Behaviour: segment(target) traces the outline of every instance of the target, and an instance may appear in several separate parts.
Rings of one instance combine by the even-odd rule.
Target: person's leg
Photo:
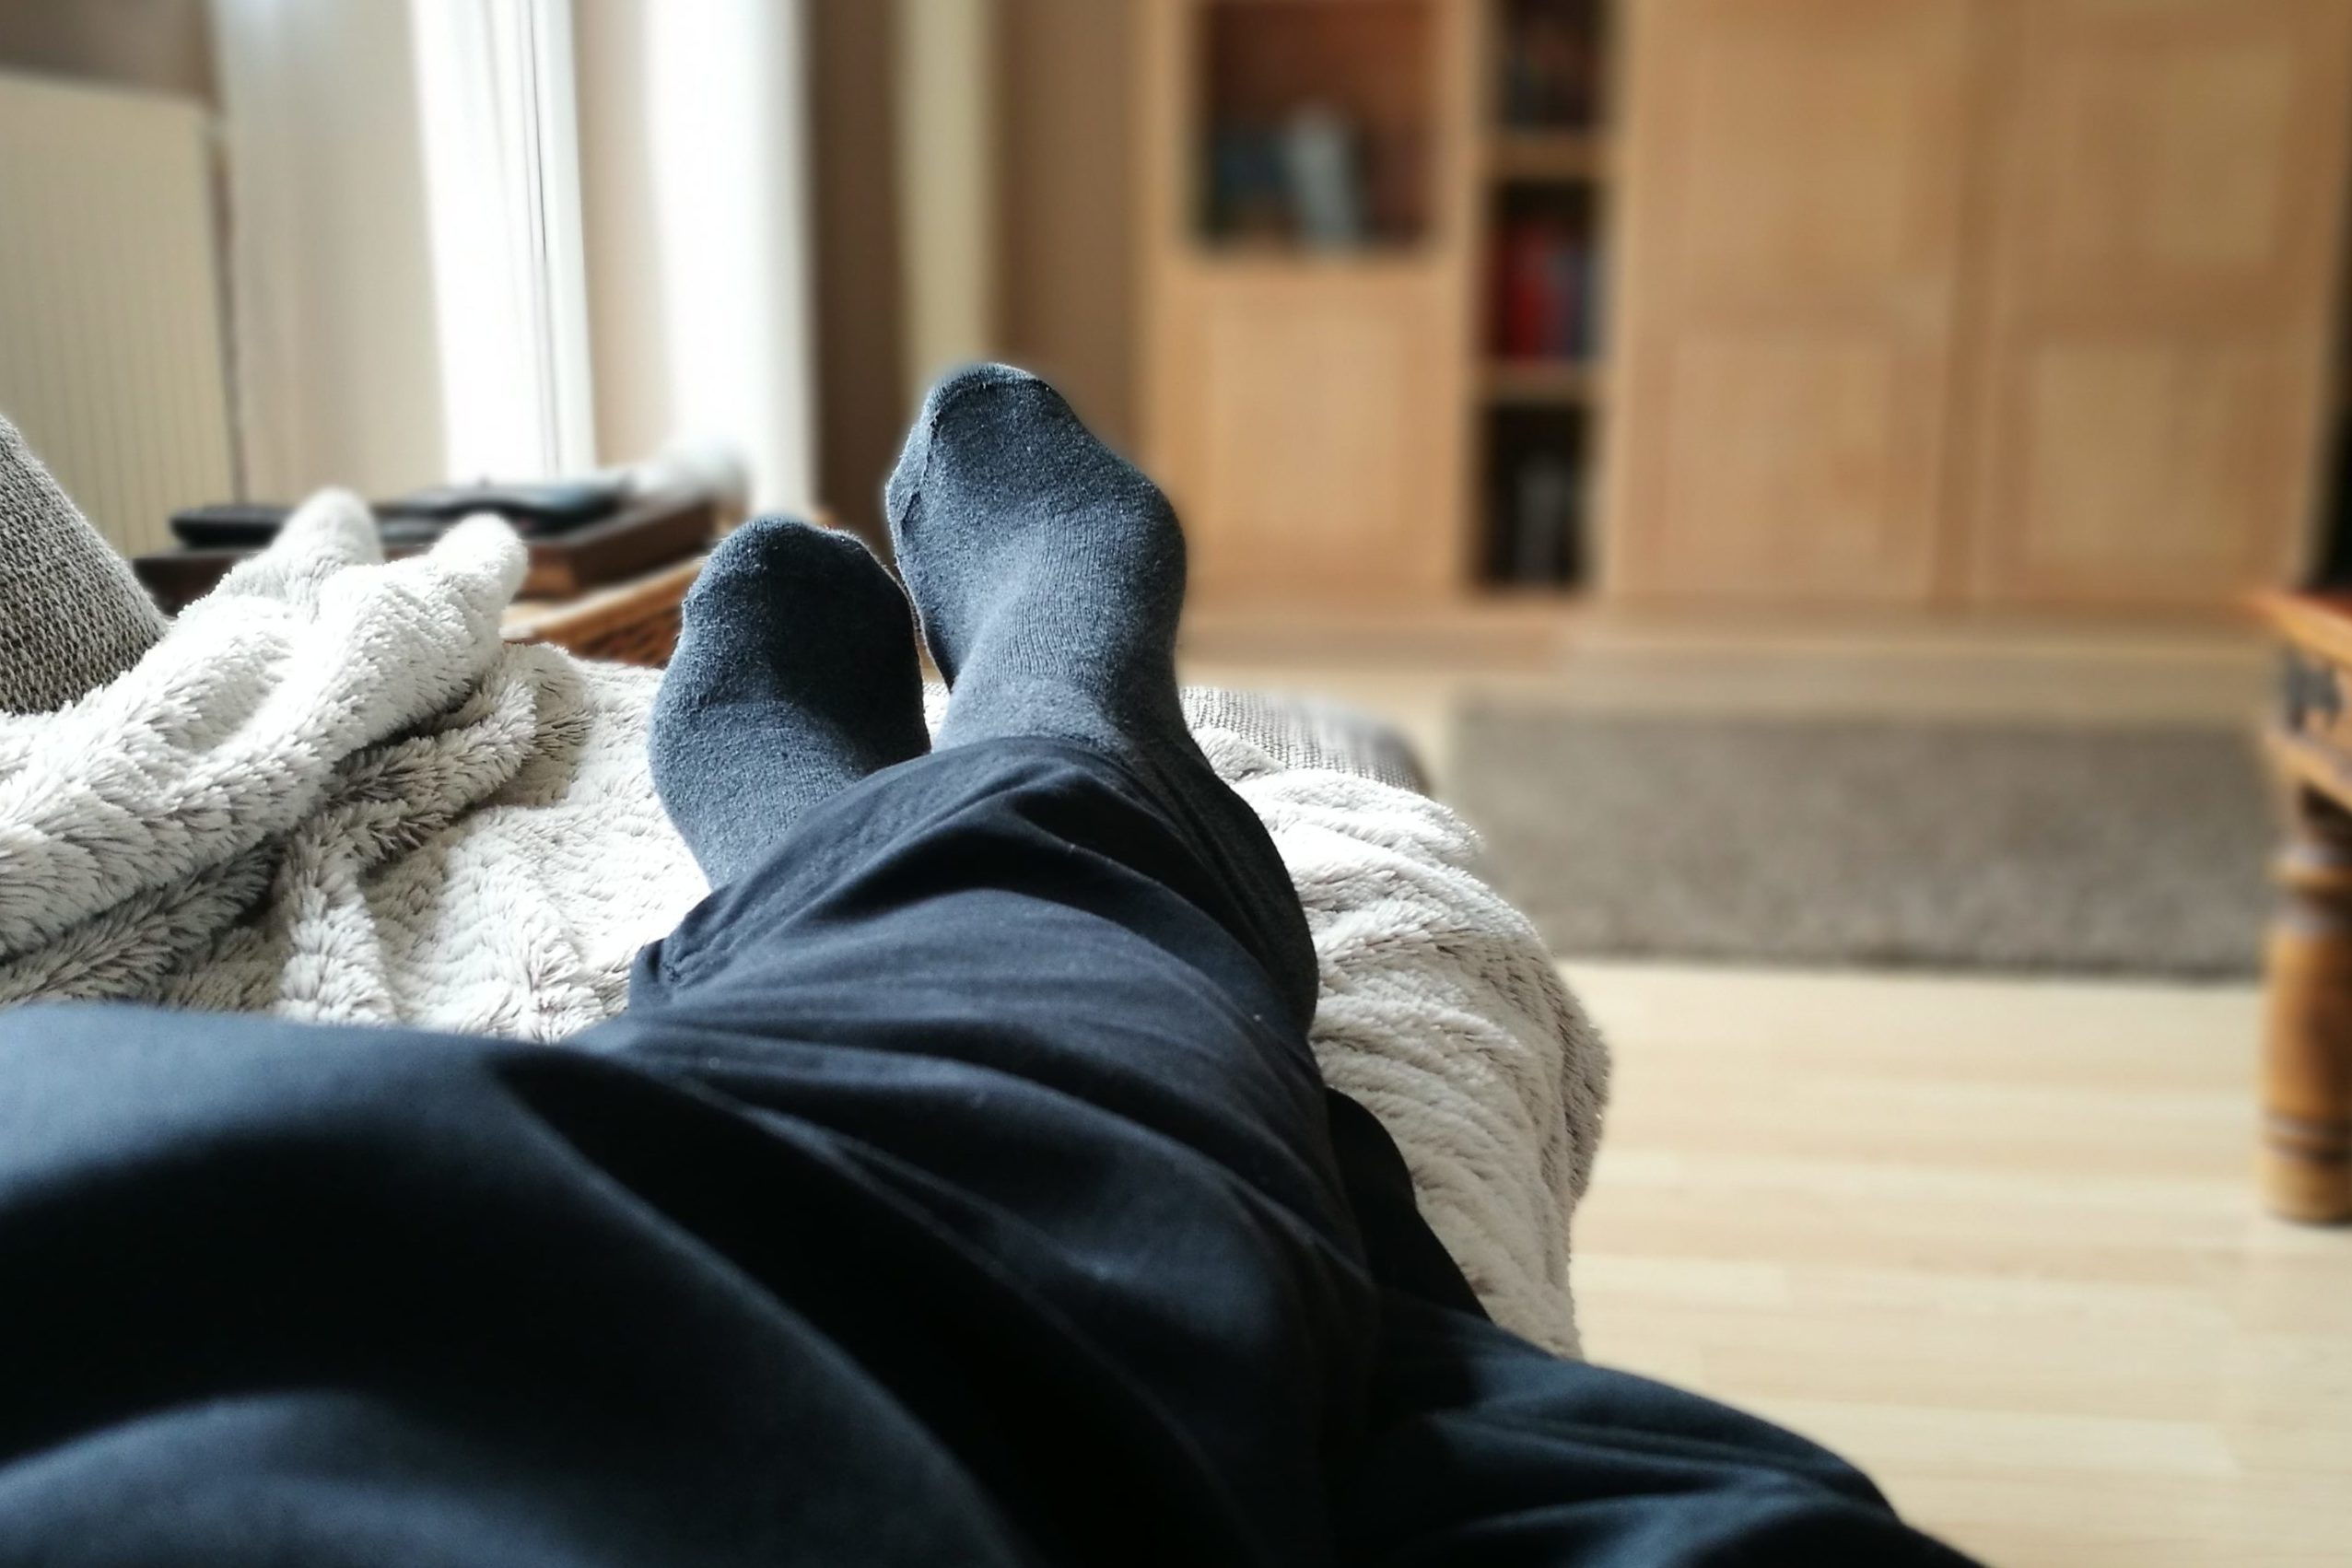
[[[787,1102],[894,1163],[947,1230],[995,1255],[1052,1309],[1090,1362],[1111,1366],[1192,1445],[1289,1561],[1311,1561],[1320,1534],[1294,1505],[1328,1506],[1338,1546],[1352,1559],[1568,1562],[1569,1548],[1634,1551],[1626,1561],[1703,1562],[1746,1539],[1765,1562],[1842,1546],[1890,1562],[1950,1560],[1901,1526],[1865,1480],[1827,1454],[1772,1427],[1645,1381],[1558,1361],[1492,1326],[1418,1212],[1394,1141],[1363,1108],[1322,1088],[1303,1035],[1316,977],[1293,894],[1263,827],[1208,770],[1177,718],[1171,640],[1182,553],[1164,500],[1089,436],[1042,382],[995,369],[953,377],[932,394],[889,494],[901,560],[936,661],[955,682],[936,752],[820,805],[757,874],[721,893],[652,953],[639,977],[640,1010],[612,1031],[636,1059],[679,1060],[743,1100]]]
[[[1149,479],[1095,438],[1045,380],[1005,366],[976,366],[945,377],[929,393],[884,493],[899,567],[919,611],[925,642],[953,694],[937,743],[944,748],[989,740],[1067,739],[1116,758],[1183,829],[1234,895],[1234,907],[1302,1029],[1314,1013],[1316,964],[1294,890],[1253,813],[1213,774],[1185,723],[1175,668],[1175,642],[1185,591],[1185,541],[1170,504]]]
[[[640,1065],[691,1073],[743,1104],[802,1116],[844,1136],[956,1246],[1000,1270],[1059,1326],[1011,1386],[976,1371],[909,1393],[956,1445],[1011,1445],[1030,1474],[1074,1469],[1095,1492],[1133,1495],[1142,1456],[1172,1441],[1192,1457],[1151,1460],[1196,1517],[1228,1516],[1240,1529],[1219,1553],[1310,1562],[1321,1554],[1327,1463],[1350,1439],[1372,1332],[1370,1297],[1323,1129],[1323,1090],[1303,1035],[1317,983],[1303,915],[1264,826],[1212,774],[1182,726],[1173,660],[1173,599],[1181,593],[1181,541],[1164,502],[1023,379],[962,394],[955,381],[932,397],[891,489],[901,561],[953,688],[938,751],[891,767],[798,813],[756,868],[733,877],[640,962],[629,1012],[590,1042]],[[974,474],[963,429],[938,427],[942,407],[987,406],[1000,392],[1048,414],[1014,434],[1035,474]],[[1067,1451],[1071,1432],[1008,1420],[1017,1392],[1081,1375],[1120,1416],[1093,1422],[1082,1455]],[[663,704],[654,743],[714,760],[768,729],[738,712]],[[945,532],[910,530],[909,475],[919,472],[928,509],[960,509]],[[692,843],[701,816],[743,808],[664,798]],[[1098,579],[1082,595],[1058,581],[1059,555],[1083,556]],[[972,632],[981,657],[946,650],[935,629],[952,623]],[[790,575],[804,540],[783,539],[764,567]],[[970,488],[986,482],[1001,504],[986,511]],[[1049,665],[1023,663],[1032,647],[1057,650]],[[732,662],[717,635],[706,657]]]
[[[1383,1329],[1364,1443],[1334,1494],[1340,1561],[1387,1568],[1498,1568],[1573,1562],[1586,1568],[1696,1568],[1700,1565],[1867,1563],[1877,1568],[1962,1568],[1968,1559],[1902,1523],[1863,1474],[1815,1444],[1721,1404],[1644,1378],[1553,1357],[1482,1320],[1393,1293],[1382,1298]]]
[[[972,1561],[1312,1562],[1328,1559],[1329,1460],[1351,1442],[1368,1371],[1372,1299],[1319,1129],[1323,1094],[1296,1021],[1315,980],[1299,912],[1251,901],[1282,876],[1262,827],[1212,798],[1172,814],[1125,763],[1077,740],[978,736],[819,800],[695,790],[670,803],[691,837],[731,810],[775,829],[766,848],[643,964],[637,1011],[567,1051],[107,1011],[0,1019],[0,1104],[39,1117],[43,1133],[0,1146],[0,1272],[48,1281],[41,1296],[0,1299],[0,1331],[50,1352],[0,1439],[0,1561],[298,1561],[337,1550],[346,1561]],[[732,778],[722,737],[792,727],[805,746],[838,729],[757,710],[757,699],[663,705],[671,751]],[[825,700],[778,685],[779,708]]]
[[[878,1331],[894,1325],[893,1272],[922,1274],[918,1214],[883,1200],[831,1140],[782,1117],[760,1121],[697,1086],[565,1049],[88,1005],[0,1013],[0,1341],[8,1347],[0,1417],[0,1562],[56,1568],[517,1565],[1028,1562],[1040,1553],[975,1476],[829,1334],[807,1298],[869,1281]]]
[[[1336,1524],[1347,1555],[1396,1561],[1699,1562],[1747,1549],[1759,1560],[1949,1561],[1948,1552],[1901,1527],[1867,1481],[1832,1456],[1778,1429],[1651,1382],[1556,1360],[1492,1325],[1415,1208],[1400,1156],[1375,1117],[1333,1093],[1325,1116],[1294,1113],[1266,1126],[1314,1151],[1313,1172],[1335,1182],[1364,1269],[1383,1292],[1365,1440],[1342,1465]],[[1301,1030],[1311,1016],[1313,967],[1289,880],[1255,820],[1209,769],[1183,723],[1172,658],[1183,592],[1183,543],[1171,508],[1152,483],[1092,437],[1049,385],[1016,370],[984,366],[946,378],[930,395],[886,494],[894,539],[934,661],[954,685],[940,746],[1041,734],[1068,737],[1119,759],[1166,820],[1191,830],[1194,858],[1215,872],[1268,972],[1300,988],[1290,1012]],[[1216,1105],[1214,1086],[1195,1081],[1191,1091]],[[1220,1121],[1247,1126],[1228,1106]]]
[[[1403,1251],[1437,1270],[1425,1226],[1363,1185],[1366,1156],[1340,1152],[1302,1029],[1316,978],[1294,897],[1256,819],[1186,759],[1132,755],[1143,735],[1012,726],[966,657],[948,744],[812,802],[640,965],[638,1009],[570,1051],[100,1012],[0,1019],[0,1275],[44,1280],[42,1293],[0,1293],[0,1334],[51,1356],[0,1425],[0,1562],[359,1561],[972,1561],[1315,1562],[1362,1546],[1381,1505],[1399,1509],[1398,1541],[1445,1539],[1447,1498],[1578,1492],[1556,1463],[1418,1469],[1389,1455],[1470,1456],[1440,1418],[1465,1392],[1479,1431],[1510,1415],[1448,1351],[1433,1377],[1399,1378],[1398,1323],[1372,1279]],[[1051,404],[1010,382],[1045,417],[1030,429],[977,405],[1063,472],[1099,475]],[[1027,494],[1025,517],[1101,517],[1094,495]],[[1077,691],[1048,707],[1091,726],[1106,689],[1072,658]],[[1340,1141],[1395,1151],[1341,1109]],[[954,438],[951,419],[927,427],[925,464]],[[1056,597],[1013,595],[1026,616],[1053,616]],[[1366,1498],[1363,1477],[1386,1474],[1399,1495]]]
[[[1333,1486],[1336,1550],[1349,1564],[1475,1568],[1571,1562],[1594,1568],[1671,1568],[1716,1563],[1861,1563],[1954,1568],[1966,1560],[1901,1523],[1868,1480],[1833,1454],[1767,1422],[1651,1380],[1553,1356],[1490,1322],[1416,1208],[1410,1176],[1393,1141],[1367,1110],[1334,1094],[1331,1118],[1337,1161],[1379,1291],[1380,1330],[1362,1437]]]

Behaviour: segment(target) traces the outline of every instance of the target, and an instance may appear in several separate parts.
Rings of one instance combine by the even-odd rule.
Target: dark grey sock
[[[1248,806],[1216,777],[1185,724],[1175,667],[1175,640],[1184,596],[1185,544],[1170,503],[1148,479],[1095,439],[1049,385],[1022,371],[996,365],[956,371],[931,389],[884,494],[896,554],[932,657],[952,689],[938,746],[1024,736],[1074,741],[1113,755],[1220,872],[1237,906],[1241,931],[1275,978],[1300,1028],[1313,1018],[1318,966],[1299,901],[1270,837]]]
[[[1057,737],[1086,743],[1131,758],[1172,746],[1192,750],[1177,695],[1173,652],[1184,591],[1184,544],[1175,514],[1156,486],[1088,432],[1059,395],[1042,380],[1003,366],[982,366],[953,373],[930,391],[884,494],[896,554],[932,657],[953,692],[939,745],[1012,735]]]
[[[927,751],[916,639],[906,597],[886,571],[855,537],[771,516],[746,523],[718,545],[685,601],[678,646],[656,697],[649,735],[652,778],[664,808],[713,885],[724,884],[749,868],[803,811],[868,775]]]

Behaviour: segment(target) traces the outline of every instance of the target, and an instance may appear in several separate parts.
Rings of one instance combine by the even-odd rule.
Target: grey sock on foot
[[[896,554],[931,654],[952,691],[938,746],[1024,736],[1073,741],[1115,755],[1206,859],[1219,864],[1254,947],[1302,1029],[1313,1018],[1318,965],[1298,899],[1271,841],[1253,812],[1213,772],[1185,723],[1175,669],[1175,641],[1184,597],[1185,552],[1177,520],[1165,497],[1147,478],[1094,437],[1049,385],[1021,371],[995,365],[954,372],[930,391],[884,494]]]
[[[1012,734],[1075,739],[1132,758],[1169,745],[1192,750],[1178,700],[1173,652],[1184,591],[1184,544],[1175,514],[1156,486],[1090,433],[1056,392],[1042,380],[1001,365],[958,370],[930,391],[884,494],[899,568],[915,600],[930,652],[953,692],[940,745]]]
[[[869,775],[927,751],[915,633],[906,596],[859,540],[794,520],[758,518],[732,533],[715,550],[685,602],[679,644],[657,696],[649,736],[652,778],[663,806],[714,886],[723,884],[747,870],[805,810]]]

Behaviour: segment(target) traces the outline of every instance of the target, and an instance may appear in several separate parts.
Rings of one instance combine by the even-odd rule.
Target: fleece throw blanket
[[[0,716],[0,1000],[115,999],[333,1023],[392,1023],[555,1043],[622,1009],[633,954],[673,925],[708,889],[653,796],[644,758],[646,720],[658,673],[501,641],[498,622],[524,568],[521,545],[495,520],[467,521],[428,554],[386,565],[364,504],[333,491],[305,505],[271,549],[235,570],[123,675],[54,713]],[[1576,1348],[1566,1270],[1567,1220],[1588,1175],[1604,1088],[1605,1054],[1527,924],[1477,877],[1475,839],[1453,814],[1416,793],[1343,773],[1287,767],[1231,731],[1200,730],[1210,758],[1266,822],[1301,892],[1323,968],[1314,1046],[1329,1081],[1378,1114],[1400,1143],[1430,1222],[1500,1321],[1558,1351]]]

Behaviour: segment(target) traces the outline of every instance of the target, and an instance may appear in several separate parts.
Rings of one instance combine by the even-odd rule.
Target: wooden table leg
[[[2292,837],[2274,866],[2286,902],[2271,933],[2268,950],[2268,1007],[2263,1077],[2262,1186],[2271,1210],[2284,1218],[2311,1223],[2352,1222],[2352,814],[2307,789],[2295,791]]]

